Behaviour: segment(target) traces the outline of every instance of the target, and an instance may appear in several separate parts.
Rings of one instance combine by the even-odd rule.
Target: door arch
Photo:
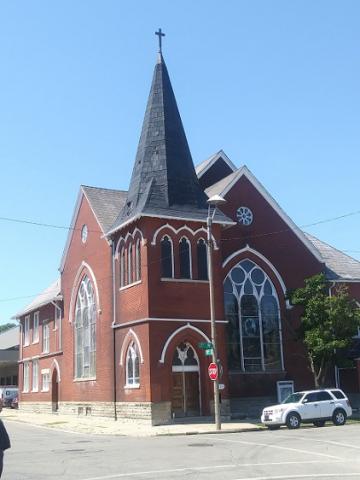
[[[181,342],[175,349],[172,361],[172,399],[171,401],[173,417],[185,417],[201,415],[201,397],[200,372],[199,359],[194,348],[187,342]]]

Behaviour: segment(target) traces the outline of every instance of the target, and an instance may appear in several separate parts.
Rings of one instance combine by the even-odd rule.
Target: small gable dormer
[[[237,170],[236,167],[222,150],[221,150],[201,163],[196,167],[196,172],[201,186],[204,190],[213,185]]]

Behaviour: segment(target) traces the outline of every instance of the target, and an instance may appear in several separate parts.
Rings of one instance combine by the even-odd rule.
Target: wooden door
[[[199,389],[199,372],[185,372],[185,392],[186,416],[197,416],[200,414]]]
[[[52,410],[53,412],[57,412],[58,410],[58,378],[56,369],[54,369],[52,377]]]
[[[172,375],[172,411],[175,417],[180,417],[185,416],[184,393],[184,372],[174,372]]]

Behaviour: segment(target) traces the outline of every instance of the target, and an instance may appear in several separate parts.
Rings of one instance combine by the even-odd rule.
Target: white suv
[[[342,390],[338,389],[324,389],[320,390],[316,390],[293,393],[286,398],[282,404],[267,407],[262,411],[261,422],[270,429],[278,429],[281,425],[285,425],[290,429],[295,429],[300,427],[301,422],[306,423],[312,423],[318,427],[324,426],[326,420],[331,420],[336,425],[344,425],[347,418],[352,415],[352,410],[348,399]]]

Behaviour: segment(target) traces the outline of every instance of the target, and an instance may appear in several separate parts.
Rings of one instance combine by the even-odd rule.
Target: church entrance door
[[[57,412],[58,410],[58,376],[56,368],[53,370],[52,379],[52,410],[53,412]]]
[[[197,416],[201,414],[200,403],[200,387],[199,364],[198,358],[195,351],[190,344],[185,342],[176,347],[172,364],[172,413],[174,417],[180,417]]]

